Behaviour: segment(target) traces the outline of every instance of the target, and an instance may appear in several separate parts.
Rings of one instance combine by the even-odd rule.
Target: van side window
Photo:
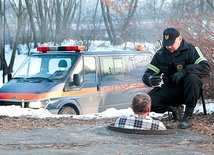
[[[122,77],[124,73],[123,62],[121,58],[115,58],[114,60],[113,58],[115,69],[115,75],[117,76],[121,76],[122,74]]]
[[[96,81],[96,68],[95,57],[89,56],[85,56],[79,59],[81,60],[79,61],[74,69],[73,73],[70,76],[70,81],[73,81],[73,75],[75,74],[79,74],[81,79],[81,84],[84,80],[84,82],[92,82]]]
[[[102,81],[118,80],[118,79],[122,77],[123,79],[124,73],[124,67],[123,60],[122,58],[106,57],[102,57],[100,58],[101,64],[101,69],[102,77]]]
[[[111,57],[101,57],[100,59],[101,65],[102,81],[106,81],[113,80],[114,78],[114,69],[113,58]]]
[[[96,81],[96,68],[95,61],[95,57],[86,57],[85,55],[84,60],[84,82],[92,82]]]

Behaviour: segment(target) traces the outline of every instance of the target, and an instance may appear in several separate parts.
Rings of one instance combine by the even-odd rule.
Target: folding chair
[[[206,107],[205,102],[203,90],[203,89],[202,87],[201,93],[201,97],[203,108],[204,115],[207,115]]]
[[[200,93],[201,97],[200,95],[202,101],[203,111],[204,115],[207,115],[206,106],[204,97],[203,88],[201,90],[201,95]],[[177,119],[181,120],[182,116],[181,118],[183,111],[184,113],[184,106],[182,105],[177,107],[176,106],[176,110],[178,114],[178,115],[179,118]]]

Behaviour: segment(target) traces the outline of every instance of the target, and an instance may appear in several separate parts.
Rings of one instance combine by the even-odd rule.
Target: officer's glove
[[[178,85],[180,81],[184,76],[183,72],[181,71],[177,72],[173,75],[173,82],[177,84],[175,85]]]
[[[152,74],[149,78],[149,82],[150,86],[156,86],[160,84],[161,80],[161,76],[153,75]]]

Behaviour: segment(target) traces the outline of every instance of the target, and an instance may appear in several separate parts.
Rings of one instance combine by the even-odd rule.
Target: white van
[[[16,105],[25,108],[45,108],[54,114],[85,114],[101,112],[109,108],[113,108],[120,109],[128,107],[134,95],[139,92],[146,92],[147,88],[142,81],[142,75],[150,62],[150,58],[149,54],[135,51],[90,51],[92,52],[84,51],[84,46],[67,46],[53,47],[41,46],[36,49],[40,52],[39,53],[30,55],[21,65],[9,82],[3,85],[0,91],[0,105],[4,106],[11,105]]]

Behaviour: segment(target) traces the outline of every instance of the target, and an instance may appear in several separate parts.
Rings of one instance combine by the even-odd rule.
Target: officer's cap
[[[163,32],[163,40],[162,45],[165,46],[170,46],[174,44],[175,40],[179,35],[180,37],[180,34],[178,30],[174,28],[166,28]]]

